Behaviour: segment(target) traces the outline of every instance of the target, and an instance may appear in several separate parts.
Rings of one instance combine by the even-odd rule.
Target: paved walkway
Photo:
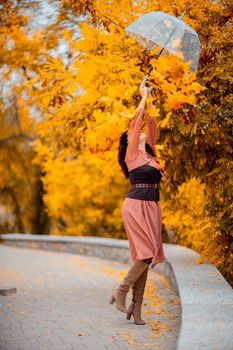
[[[175,349],[180,323],[180,301],[173,291],[167,279],[163,276],[156,273],[153,269],[149,270],[143,306],[143,319],[148,323],[144,325],[135,325],[132,318],[126,321],[125,314],[116,309],[114,305],[108,304],[112,292],[127,272],[129,265],[87,256],[0,245],[0,288],[15,286],[17,290],[16,294],[5,296],[0,296],[0,350],[92,350],[119,349],[126,350],[130,349],[167,350]],[[127,306],[131,302],[129,293],[127,299]]]

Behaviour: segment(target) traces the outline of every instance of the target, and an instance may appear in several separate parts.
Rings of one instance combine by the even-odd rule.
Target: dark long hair
[[[119,141],[118,152],[118,161],[121,168],[126,178],[129,178],[129,175],[128,168],[125,161],[126,152],[128,144],[128,137],[127,133],[128,129],[121,134]],[[156,154],[151,146],[147,143],[145,145],[146,152],[150,154],[151,156],[155,156],[157,158]]]

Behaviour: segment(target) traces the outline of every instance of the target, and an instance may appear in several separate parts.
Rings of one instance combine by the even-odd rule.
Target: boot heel
[[[112,296],[109,302],[111,304],[113,304],[115,300],[114,296]]]
[[[130,320],[131,317],[133,312],[134,305],[131,304],[128,310],[126,319],[129,320]]]
[[[132,319],[131,318],[132,313],[130,311],[128,314],[127,312],[127,316],[126,319],[128,320]]]

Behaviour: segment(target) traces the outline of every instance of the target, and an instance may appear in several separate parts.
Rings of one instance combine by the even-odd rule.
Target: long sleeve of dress
[[[139,139],[140,137],[140,132],[142,123],[142,119],[144,111],[144,108],[140,108],[136,113],[133,119],[131,120],[128,131],[128,141],[127,152],[126,156],[129,161],[133,160],[136,158],[138,150]]]
[[[146,115],[146,136],[147,134],[146,142],[153,148],[155,147],[157,139],[157,123],[155,117],[151,117],[149,114],[149,112],[147,112]]]

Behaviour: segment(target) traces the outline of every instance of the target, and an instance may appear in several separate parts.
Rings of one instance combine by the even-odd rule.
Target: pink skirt
[[[159,201],[150,201],[131,198],[126,197],[123,202],[121,210],[122,219],[129,242],[131,259],[134,261],[136,259],[140,259],[140,260],[152,257],[152,262],[151,267],[154,267],[157,263],[162,263],[165,259],[162,240],[162,213]]]

